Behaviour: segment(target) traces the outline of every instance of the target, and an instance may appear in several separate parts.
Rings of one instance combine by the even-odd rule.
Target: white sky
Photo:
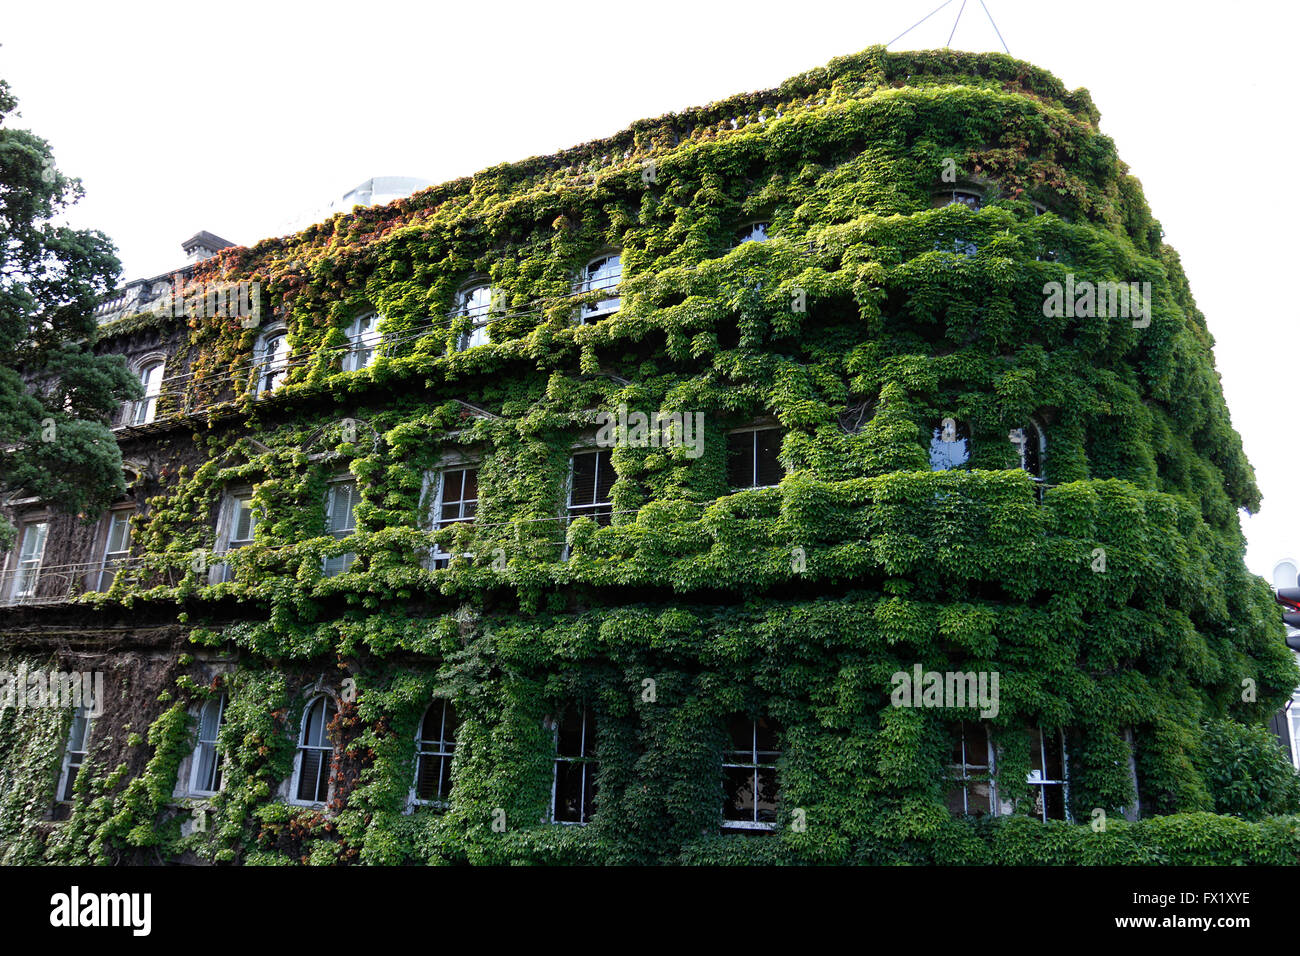
[[[202,228],[242,245],[284,232],[284,225],[375,175],[410,175],[441,182],[505,161],[544,154],[618,131],[636,120],[763,88],[833,58],[893,39],[942,0],[748,2],[720,4],[681,0],[439,3],[226,1],[202,4],[42,0],[10,3],[0,18],[0,71],[19,99],[22,126],[51,141],[60,169],[83,180],[87,194],[70,221],[103,230],[117,242],[127,278],[158,274],[181,263],[180,242]],[[986,0],[1013,55],[1054,72],[1070,88],[1086,86],[1102,112],[1102,129],[1116,140],[1183,263],[1212,332],[1230,409],[1264,493],[1263,512],[1244,521],[1251,569],[1269,578],[1275,560],[1300,554],[1300,498],[1292,497],[1298,454],[1289,432],[1297,396],[1288,359],[1300,309],[1288,291],[1300,194],[1291,181],[1298,139],[1293,108],[1300,4],[1247,0],[1224,5],[1203,0]],[[1001,49],[978,0],[968,0],[952,46],[971,50]],[[926,49],[945,45],[962,0],[955,0],[890,49]]]

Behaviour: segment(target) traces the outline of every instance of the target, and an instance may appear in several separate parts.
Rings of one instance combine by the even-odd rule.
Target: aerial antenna
[[[887,48],[953,2],[953,0],[946,0],[942,4],[884,45]],[[1009,49],[991,13],[983,0],[979,0],[981,6],[994,29],[1006,53],[1010,55]],[[954,35],[963,13],[967,0],[963,0],[949,37],[948,42],[945,46],[950,46]]]

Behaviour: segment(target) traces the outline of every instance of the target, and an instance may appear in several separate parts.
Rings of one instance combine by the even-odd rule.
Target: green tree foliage
[[[93,354],[96,326],[92,311],[99,297],[113,288],[121,269],[110,240],[102,232],[59,225],[56,219],[83,194],[79,182],[56,169],[49,144],[29,131],[6,127],[18,104],[6,83],[0,79],[0,491],[23,490],[72,513],[99,508],[124,492],[120,453],[107,426],[108,417],[138,389],[121,356]],[[14,529],[0,516],[0,545],[7,542]]]

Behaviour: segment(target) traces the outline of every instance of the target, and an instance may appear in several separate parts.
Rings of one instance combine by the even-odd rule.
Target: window
[[[282,385],[287,375],[289,348],[287,333],[283,330],[266,333],[258,345],[256,360],[258,367],[256,391],[261,394],[271,391]]]
[[[778,791],[777,762],[780,755],[778,743],[779,727],[770,717],[754,719],[742,714],[735,714],[728,721],[730,749],[724,751],[722,761],[724,793],[723,819],[725,828],[742,829],[771,829],[775,826]]]
[[[768,232],[769,224],[765,222],[756,222],[747,225],[738,230],[736,237],[738,246],[748,242],[765,242],[768,238]]]
[[[118,570],[123,566],[129,555],[131,530],[130,526],[131,510],[121,509],[109,513],[108,517],[104,551],[95,590],[106,591],[111,585]]]
[[[304,713],[295,768],[294,801],[301,803],[323,803],[328,799],[329,779],[333,749],[329,736],[328,726],[337,713],[333,700],[327,696],[320,696],[311,701]]]
[[[446,469],[439,476],[438,494],[436,498],[433,523],[435,531],[462,522],[473,522],[478,504],[477,468]],[[449,552],[443,551],[441,545],[435,544],[433,555],[435,569],[447,567],[452,556]]]
[[[155,419],[158,399],[162,389],[164,364],[161,360],[147,363],[140,371],[140,378],[144,393],[143,397],[135,401],[132,406],[129,424],[138,426],[150,423]]]
[[[601,526],[608,525],[611,521],[613,509],[610,493],[616,477],[610,458],[610,452],[605,450],[573,454],[571,461],[571,472],[568,514],[570,519],[586,516],[593,518]]]
[[[977,193],[967,190],[952,190],[941,193],[937,198],[936,204],[942,206],[948,206],[956,204],[964,205],[972,211],[977,213],[982,207],[982,197]]]
[[[486,284],[476,284],[462,289],[457,298],[457,315],[461,317],[470,317],[473,326],[469,332],[461,336],[457,344],[457,349],[463,351],[489,342],[488,329],[492,300],[491,287]]]
[[[1037,728],[1030,732],[1030,769],[1027,779],[1034,795],[1034,815],[1043,820],[1068,820],[1066,804],[1066,763],[1065,740],[1062,732],[1046,733]]]
[[[358,495],[358,489],[355,480],[335,481],[328,490],[326,509],[326,532],[339,541],[355,533],[355,523],[354,510]],[[350,568],[356,557],[355,553],[350,552],[325,557],[323,571],[326,576],[333,576],[342,573]]]
[[[198,736],[196,747],[193,755],[190,790],[194,794],[213,794],[221,790],[222,774],[222,762],[218,747],[218,734],[223,722],[226,699],[223,695],[205,702],[199,713]]]
[[[222,552],[234,551],[253,543],[257,519],[257,513],[253,505],[252,492],[231,493],[225,500],[218,537],[218,550]],[[232,570],[229,564],[223,562],[214,568],[215,579],[222,582],[231,580]]]
[[[779,428],[745,429],[729,432],[727,436],[727,474],[729,487],[736,489],[768,487],[778,485],[784,476],[784,469],[779,459],[783,435]]]
[[[929,456],[931,471],[941,471],[954,469],[964,466],[970,459],[970,445],[969,432],[966,426],[947,417],[938,427],[933,429]]]
[[[11,600],[19,600],[32,597],[35,593],[48,535],[49,525],[48,521],[35,521],[24,524],[20,530],[19,543],[9,596]]]
[[[344,358],[343,367],[345,371],[355,371],[368,367],[374,361],[380,339],[379,325],[380,317],[376,312],[371,311],[358,316],[352,323],[348,330],[349,350]]]
[[[417,763],[414,794],[415,802],[423,804],[441,804],[447,802],[451,787],[451,766],[456,743],[455,736],[457,723],[452,704],[447,701],[434,702],[427,710],[421,723],[417,740]]]
[[[1023,427],[1012,429],[1009,433],[1009,439],[1017,451],[1021,468],[1037,479],[1042,479],[1043,443],[1041,433],[1032,423]]]
[[[555,736],[555,753],[551,810],[551,822],[582,824],[590,822],[596,791],[596,774],[597,770],[595,725],[590,708],[582,707],[571,711],[558,721],[552,719],[550,726]]]
[[[993,775],[995,767],[993,745],[986,726],[980,722],[962,721],[953,727],[950,772],[950,782],[956,785],[948,791],[946,802],[950,811],[957,815],[979,815],[996,813],[996,793]]]
[[[71,723],[68,741],[63,762],[63,767],[57,799],[61,802],[71,802],[74,796],[74,786],[80,768],[88,752],[88,742],[91,721],[84,707],[77,707],[74,711]]]
[[[609,290],[614,290],[621,280],[621,260],[619,254],[601,256],[589,262],[580,274],[575,290],[576,294]],[[586,323],[600,317],[617,312],[620,306],[620,298],[614,297],[583,305],[580,310],[580,321]]]

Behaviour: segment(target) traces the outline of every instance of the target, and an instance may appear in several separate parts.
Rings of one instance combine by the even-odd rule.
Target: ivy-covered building
[[[131,491],[108,515],[63,515],[55,502],[5,501],[20,534],[3,567],[3,668],[18,699],[0,711],[0,858],[5,862],[1173,862],[1300,861],[1296,783],[1263,726],[1300,680],[1268,584],[1246,572],[1237,512],[1260,502],[1214,370],[1210,337],[1180,265],[1084,93],[1008,56],[868,50],[759,93],[656,119],[563,153],[503,165],[249,247],[212,248],[140,311],[115,305],[97,348],[124,355],[145,386],[115,424]],[[52,697],[70,674],[103,679],[95,699],[30,701],[33,679]]]

